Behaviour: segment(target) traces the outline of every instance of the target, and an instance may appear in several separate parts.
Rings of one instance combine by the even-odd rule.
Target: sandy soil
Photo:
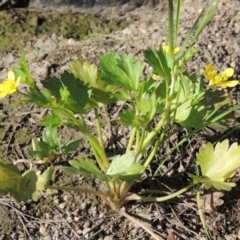
[[[0,239],[42,239],[47,240],[64,239],[102,239],[106,240],[121,239],[151,239],[142,229],[112,212],[94,196],[69,192],[59,192],[52,195],[44,195],[38,202],[16,203],[4,195],[0,200]],[[83,39],[65,38],[61,35],[47,33],[33,37],[24,43],[23,48],[33,76],[38,83],[47,76],[60,74],[69,67],[69,63],[73,60],[87,61],[98,63],[99,54],[112,50],[131,53],[137,57],[144,58],[141,51],[148,46],[155,47],[166,42],[165,32],[166,25],[165,14],[166,6],[162,2],[155,7],[146,5],[137,8],[127,4],[115,9],[107,7],[81,10],[78,14],[87,13],[92,13],[96,16],[109,21],[111,14],[114,22],[118,28],[107,35],[100,34]],[[240,14],[240,0],[223,0],[216,14],[201,36],[197,44],[201,49],[200,53],[188,67],[190,71],[200,73],[202,68],[208,63],[213,63],[219,70],[223,70],[227,67],[235,67],[234,79],[240,79]],[[207,239],[198,217],[196,203],[194,199],[194,192],[190,192],[176,200],[159,204],[146,204],[134,202],[126,206],[126,210],[152,228],[163,239],[171,240],[184,239]],[[0,145],[2,159],[14,160],[28,156],[29,145],[33,136],[41,137],[41,128],[37,125],[44,113],[31,104],[14,108],[9,108],[9,104],[13,101],[14,96],[1,100],[0,116],[1,120]],[[133,190],[138,192],[142,189],[170,189],[174,191],[180,189],[188,181],[187,176],[184,172],[188,166],[192,153],[191,149],[197,150],[202,142],[215,140],[223,134],[206,130],[197,135],[187,144],[178,150],[155,180],[147,179],[142,183],[135,186]],[[215,206],[205,211],[206,223],[213,239],[222,239],[233,240],[240,239],[240,219],[239,215],[240,199],[240,184],[231,192],[225,192],[220,196],[218,192],[213,193]],[[202,0],[194,2],[185,0],[183,6],[179,40],[180,44],[193,21],[206,2]],[[65,185],[71,184],[85,186],[101,186],[98,181],[90,179],[85,180],[77,176],[65,175],[60,170],[55,173],[54,184]],[[17,65],[21,55],[21,51],[14,50],[0,53],[0,72],[3,80],[7,72],[13,65]],[[66,139],[73,139],[79,137],[78,133],[63,128]],[[239,102],[238,86],[231,93],[233,97],[233,102]],[[236,131],[229,136],[230,140],[240,142],[239,133]],[[87,144],[83,143],[79,151],[83,154],[89,154]],[[177,137],[171,144],[175,144],[185,133],[180,132]],[[119,135],[119,141],[124,143],[124,132]],[[205,200],[209,206],[210,195],[205,195]],[[60,160],[66,164],[69,156]],[[159,157],[166,149],[161,149],[158,153]],[[222,203],[217,206],[216,201],[221,199]],[[114,106],[109,109],[113,114],[115,110]],[[146,75],[151,69],[145,68]],[[236,113],[236,123],[240,114]]]

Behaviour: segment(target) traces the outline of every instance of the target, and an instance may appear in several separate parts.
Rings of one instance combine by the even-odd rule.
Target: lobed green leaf
[[[237,143],[233,143],[229,148],[229,142],[227,139],[222,142],[216,144],[215,149],[211,143],[207,143],[205,147],[200,148],[199,152],[197,155],[197,160],[200,166],[202,173],[202,177],[195,176],[191,174],[190,175],[194,180],[196,182],[202,182],[207,189],[213,187],[219,190],[222,189],[227,190],[231,190],[231,188],[235,186],[236,183],[224,182],[233,176],[235,172],[240,166],[240,146],[237,145]]]
[[[98,168],[93,160],[86,158],[79,158],[75,160],[70,160],[69,162],[72,167],[65,167],[64,170],[68,172],[71,172],[83,175],[85,177],[91,177],[99,179],[103,181],[107,181],[110,178],[103,173],[102,173],[100,169]]]
[[[19,67],[13,67],[13,70],[16,75],[21,77],[21,83],[31,86],[34,86],[35,83],[34,82],[28,67],[28,62],[27,64],[26,57],[23,55],[22,55],[19,63]]]
[[[37,200],[40,194],[40,190],[44,190],[44,185],[40,180],[39,176],[33,171],[28,171],[23,174],[21,174],[17,167],[11,163],[5,163],[2,161],[0,161],[0,193],[5,194],[9,194],[17,201],[26,201],[29,199]]]
[[[135,157],[131,155],[127,154],[123,154],[125,155],[119,155],[114,157],[111,163],[109,168],[106,173],[108,175],[114,178],[120,179],[120,180],[129,182],[136,181],[140,181],[141,173],[143,171],[144,167],[139,163],[135,162]]]
[[[143,65],[140,60],[138,60],[134,62],[132,55],[124,54],[126,53],[120,54],[116,53],[112,51],[110,53],[106,54],[102,54],[100,57],[100,61],[99,66],[100,70],[99,74],[102,80],[109,84],[119,87],[122,87],[128,90],[137,91],[140,80],[140,77],[142,73],[143,69]]]

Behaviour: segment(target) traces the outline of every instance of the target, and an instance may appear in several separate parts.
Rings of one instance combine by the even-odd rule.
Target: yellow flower
[[[209,80],[209,85],[212,86],[220,87],[224,88],[228,87],[232,87],[236,86],[239,82],[236,80],[234,80],[228,81],[229,78],[233,76],[234,72],[234,69],[232,68],[228,68],[224,71],[217,74],[217,71],[214,69],[213,68],[211,64],[208,64],[203,71],[204,71],[204,75],[207,80]]]
[[[152,79],[157,81],[161,79],[160,76],[153,74],[152,77]]]
[[[169,53],[170,49],[170,47],[165,45],[162,46],[162,47],[165,52],[168,53]],[[177,54],[180,50],[180,48],[178,47],[174,49],[173,50],[173,55]]]
[[[13,71],[9,71],[8,74],[7,79],[3,81],[4,82],[0,84],[0,98],[2,98],[9,94],[11,94],[17,91],[17,86],[19,85],[20,81],[20,76],[18,77],[16,81],[15,80],[15,76]]]

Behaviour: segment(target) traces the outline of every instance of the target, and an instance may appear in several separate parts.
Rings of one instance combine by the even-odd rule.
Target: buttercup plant
[[[201,176],[189,173],[192,183],[180,190],[167,196],[151,197],[138,195],[130,192],[134,182],[141,182],[141,175],[150,165],[162,144],[172,136],[171,125],[177,123],[180,129],[188,128],[190,133],[181,140],[171,153],[185,141],[207,126],[226,130],[233,117],[232,113],[239,105],[230,107],[231,99],[221,88],[232,87],[238,84],[237,80],[228,80],[233,74],[234,70],[230,68],[219,74],[209,63],[203,71],[205,79],[209,81],[209,86],[205,86],[203,77],[188,73],[185,66],[199,50],[193,47],[201,32],[210,20],[217,8],[219,1],[208,1],[201,13],[189,31],[182,45],[178,47],[176,45],[182,1],[169,0],[168,22],[169,36],[169,46],[161,46],[157,49],[148,48],[143,51],[145,62],[154,69],[152,75],[143,77],[143,64],[141,60],[135,60],[130,54],[110,52],[101,55],[99,66],[86,62],[73,61],[69,70],[64,72],[60,78],[50,76],[42,81],[43,89],[37,87],[29,71],[25,57],[21,58],[19,67],[15,67],[8,74],[7,80],[0,84],[0,97],[17,92],[22,98],[13,104],[21,104],[27,102],[34,102],[38,107],[45,108],[50,110],[40,123],[44,128],[41,140],[33,139],[30,154],[35,160],[29,161],[29,169],[23,172],[18,171],[17,164],[22,160],[17,160],[14,164],[0,161],[0,193],[9,194],[18,201],[25,201],[31,198],[37,200],[44,189],[68,190],[94,194],[102,199],[111,209],[137,223],[156,239],[161,239],[153,231],[120,209],[128,202],[134,200],[149,202],[162,202],[178,196],[193,187],[202,183],[207,189],[213,187],[219,190],[230,190],[236,184],[225,180],[232,177],[235,171],[240,165],[240,147],[235,143],[229,146],[228,139],[216,144],[215,148],[210,142],[200,149],[196,159],[201,171]],[[62,170],[86,177],[96,178],[105,183],[105,192],[76,186],[56,186],[50,184],[54,171],[54,161],[59,155],[69,153],[76,150],[82,140],[78,139],[63,144],[57,129],[64,125],[83,133],[91,146],[92,156],[88,158],[80,157],[68,161],[70,165]],[[101,111],[108,105],[118,102],[120,100],[126,102],[119,114],[117,124],[128,127],[130,133],[125,152],[110,158],[107,153],[102,128],[101,118],[106,111]],[[84,115],[93,110],[96,122],[96,131],[91,132]],[[45,165],[45,171],[37,172],[31,167],[35,164]],[[27,92],[21,92],[18,88],[19,82],[27,86]],[[107,124],[110,133],[111,125],[110,117],[106,114]],[[159,162],[159,172],[165,160]],[[159,119],[156,124],[156,115]]]

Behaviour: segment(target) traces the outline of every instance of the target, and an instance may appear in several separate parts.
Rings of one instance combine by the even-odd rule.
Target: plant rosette
[[[22,97],[11,105],[16,105],[28,102],[34,103],[39,107],[49,110],[40,123],[44,128],[41,139],[32,139],[31,160],[23,160],[19,159],[13,163],[0,162],[0,193],[9,194],[18,201],[25,201],[29,199],[37,200],[44,189],[67,190],[94,194],[99,197],[113,210],[138,224],[156,239],[160,239],[153,231],[120,209],[128,202],[134,200],[149,202],[162,202],[178,196],[193,187],[202,184],[207,188],[213,187],[217,189],[229,190],[236,185],[228,181],[240,165],[240,147],[234,142],[230,147],[227,140],[216,144],[215,149],[211,143],[200,149],[197,155],[197,161],[201,170],[201,175],[196,175],[189,173],[192,183],[170,195],[157,197],[141,196],[130,191],[134,183],[142,181],[141,177],[145,169],[149,167],[157,153],[158,149],[173,135],[171,125],[178,124],[180,130],[186,128],[189,133],[171,150],[170,155],[182,144],[204,128],[209,126],[217,130],[226,130],[234,119],[234,111],[239,105],[231,106],[231,99],[222,88],[233,87],[238,84],[238,80],[228,80],[233,76],[234,70],[230,68],[218,73],[210,63],[203,70],[204,76],[209,82],[209,86],[204,85],[204,78],[187,72],[185,66],[198,51],[193,45],[204,28],[210,20],[217,8],[217,4],[208,3],[190,30],[181,46],[175,48],[182,1],[176,1],[176,13],[174,17],[173,1],[169,1],[169,46],[163,45],[157,49],[149,48],[143,51],[145,62],[154,72],[148,76],[143,76],[144,63],[139,59],[135,59],[131,54],[111,52],[100,55],[99,66],[86,62],[75,61],[70,64],[70,68],[58,77],[47,76],[42,82],[43,89],[38,87],[31,76],[26,59],[22,56],[18,67],[14,67],[8,74],[7,79],[0,84],[0,97],[5,97],[10,94],[17,93]],[[62,166],[63,171],[86,177],[97,178],[105,184],[105,190],[100,192],[94,189],[84,188],[76,186],[58,186],[50,185],[55,169],[55,160],[61,155],[77,151],[82,139],[78,139],[63,143],[58,131],[62,126],[66,126],[82,133],[89,143],[92,154],[88,159],[80,156],[69,160],[69,167]],[[128,128],[130,132],[124,151],[120,154],[109,157],[107,146],[103,134],[105,129],[111,138],[111,126],[113,122],[106,109],[110,105],[115,104],[120,101],[125,104],[117,111],[118,116],[114,123],[119,126]],[[95,129],[89,126],[85,116],[91,111],[95,117]],[[29,164],[29,168],[24,172],[20,172],[16,165],[24,161]],[[33,170],[32,165],[42,165],[43,172]],[[18,89],[19,83],[27,86],[26,92],[22,92]],[[168,158],[160,159],[158,171]]]

